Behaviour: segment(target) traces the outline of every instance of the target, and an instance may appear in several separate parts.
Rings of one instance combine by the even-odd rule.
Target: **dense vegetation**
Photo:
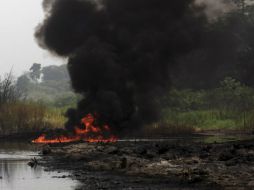
[[[166,134],[189,133],[196,131],[213,130],[229,130],[250,131],[254,131],[254,88],[249,87],[230,77],[227,77],[217,85],[218,87],[211,89],[200,90],[186,89],[180,89],[172,88],[169,92],[162,100],[163,114],[160,121],[152,126],[148,126],[144,129],[148,133],[153,133],[157,132]]]
[[[67,69],[66,65],[57,66],[53,65],[44,67],[41,68],[41,64],[34,63],[29,71],[18,77],[16,84],[18,90],[22,93],[23,99],[37,101],[42,102],[47,105],[54,107],[58,107],[73,106],[76,104],[76,100],[77,96],[72,92],[70,85],[70,80]]]
[[[0,82],[0,136],[3,136],[11,134],[34,134],[39,133],[44,130],[55,128],[62,128],[66,120],[64,116],[67,107],[73,106],[76,104],[77,96],[70,90],[68,75],[66,69],[66,64],[61,66],[53,66],[45,67],[41,70],[31,71],[24,74],[15,80],[11,73],[5,76]],[[40,67],[38,64],[34,64],[32,68],[36,65]]]
[[[250,131],[254,129],[254,88],[245,85],[232,77],[226,77],[224,80],[218,83],[217,87],[208,89],[181,89],[173,87],[169,91],[160,101],[163,114],[160,121],[153,125],[144,127],[144,133],[148,134],[153,133],[164,134],[189,133],[202,130],[216,130],[221,129],[244,130]],[[56,93],[54,98],[52,93],[51,95],[53,100],[48,101],[47,97],[43,97],[43,93],[38,92],[39,99],[32,99],[36,89],[44,91],[42,87],[50,90],[52,86],[46,87],[48,83],[40,82],[28,82],[29,87],[25,94],[20,90],[20,86],[17,85],[20,79],[15,83],[11,75],[7,75],[0,83],[0,131],[2,135],[13,133],[28,133],[41,131],[47,129],[58,128],[62,128],[66,120],[64,116],[67,107],[74,106],[78,98],[69,88],[60,95]],[[68,99],[60,98],[64,93],[68,93],[73,94]],[[52,80],[52,84],[62,82]]]

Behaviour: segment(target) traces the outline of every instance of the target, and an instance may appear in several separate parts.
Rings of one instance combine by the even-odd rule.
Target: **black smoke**
[[[207,20],[202,8],[196,4],[194,0],[70,0],[59,0],[49,1],[45,0],[43,5],[46,13],[44,22],[39,26],[35,34],[40,46],[60,56],[68,58],[68,66],[73,88],[84,97],[79,103],[77,109],[72,109],[67,112],[69,119],[66,127],[76,126],[82,117],[88,113],[96,113],[99,117],[101,122],[105,122],[120,130],[126,127],[137,127],[157,120],[160,115],[160,97],[170,86],[170,72],[178,57],[187,54],[195,49],[201,48],[204,37]]]

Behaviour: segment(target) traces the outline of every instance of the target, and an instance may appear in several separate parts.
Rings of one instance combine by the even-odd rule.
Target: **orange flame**
[[[51,139],[47,139],[45,134],[43,134],[39,137],[31,142],[36,143],[47,144],[54,143],[64,143],[80,141],[84,141],[92,143],[101,142],[106,143],[111,142],[115,142],[119,139],[117,137],[110,134],[110,128],[107,124],[101,127],[97,126],[94,125],[96,119],[92,114],[88,114],[87,116],[81,119],[81,123],[84,127],[85,128],[80,128],[76,127],[75,130],[75,135],[73,136],[62,136],[64,135]],[[107,137],[105,137],[105,134],[107,134]]]
[[[74,137],[76,136],[72,137],[60,136],[53,139],[47,139],[45,134],[42,134],[41,136],[31,142],[36,143],[42,143],[46,144],[53,143],[64,143],[73,142],[81,140],[82,139],[78,136]]]

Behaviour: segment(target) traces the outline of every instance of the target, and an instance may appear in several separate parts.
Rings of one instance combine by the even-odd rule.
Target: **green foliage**
[[[165,99],[166,105],[163,111],[163,121],[170,125],[177,126],[190,126],[197,129],[250,129],[250,130],[254,129],[254,89],[243,84],[231,77],[226,77],[220,84],[218,88],[206,90],[182,90],[172,89]]]
[[[237,80],[230,77],[226,77],[220,84],[220,87],[216,89],[211,93],[213,93],[214,101],[212,102],[214,107],[218,107],[222,110],[233,111],[246,111],[254,107],[254,91],[253,89],[242,84],[238,81]]]
[[[204,99],[205,92],[203,91],[196,91],[189,89],[183,90],[171,89],[168,95],[165,97],[164,102],[165,104],[173,110],[178,111],[183,111],[194,110],[201,107],[205,104]]]

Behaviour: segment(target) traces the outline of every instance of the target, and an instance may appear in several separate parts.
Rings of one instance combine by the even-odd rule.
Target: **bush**
[[[0,77],[0,107],[5,104],[7,103],[11,103],[17,101],[18,99],[21,95],[19,91],[18,91],[14,82],[14,79],[11,72],[2,79]]]

